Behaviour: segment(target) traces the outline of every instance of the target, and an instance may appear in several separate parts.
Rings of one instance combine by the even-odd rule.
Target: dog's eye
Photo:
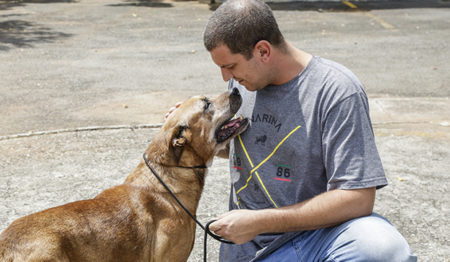
[[[205,104],[204,105],[204,109],[205,111],[209,109],[211,105],[211,102],[206,98],[203,99],[203,100]]]

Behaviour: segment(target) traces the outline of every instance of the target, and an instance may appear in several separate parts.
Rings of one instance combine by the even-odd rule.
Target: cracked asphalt
[[[72,201],[93,197],[105,189],[123,182],[128,173],[137,165],[143,152],[157,130],[153,125],[162,123],[165,112],[175,103],[197,94],[212,96],[225,91],[226,85],[202,44],[203,29],[214,8],[206,2],[185,2],[130,0],[26,0],[0,1],[0,232],[16,218],[39,210]],[[340,62],[350,68],[364,83],[368,96],[377,144],[390,185],[378,191],[375,211],[387,217],[407,239],[420,261],[450,261],[450,208],[448,199],[450,171],[450,47],[450,1],[300,1],[286,2],[277,0],[270,3],[286,38],[295,45],[308,52]],[[216,158],[206,180],[206,185],[198,211],[198,219],[205,222],[226,211],[229,185],[227,161]],[[195,246],[189,262],[201,261],[203,256],[203,235],[198,229]],[[208,261],[218,261],[218,243],[208,240]]]

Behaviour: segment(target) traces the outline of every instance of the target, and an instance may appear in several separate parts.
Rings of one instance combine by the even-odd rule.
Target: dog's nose
[[[231,95],[238,96],[240,96],[239,90],[237,88],[233,88]]]
[[[230,102],[230,109],[233,114],[237,112],[240,107],[242,102],[242,98],[241,98],[239,90],[237,88],[233,88],[232,92],[231,93],[229,98]]]

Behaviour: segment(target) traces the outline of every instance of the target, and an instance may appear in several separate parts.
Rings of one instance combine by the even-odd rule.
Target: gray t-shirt
[[[253,209],[276,208],[296,204],[333,189],[355,189],[386,186],[387,182],[380,158],[375,143],[370,118],[367,98],[361,83],[351,71],[339,64],[319,57],[313,57],[309,64],[297,77],[280,86],[268,86],[259,91],[251,92],[234,80],[229,81],[229,88],[238,88],[243,98],[243,104],[236,116],[242,115],[251,119],[249,128],[230,143],[230,160],[231,180],[230,209]],[[298,233],[262,235],[242,245],[222,245],[220,261],[249,261],[254,257],[256,252],[270,245],[269,249],[277,248]]]

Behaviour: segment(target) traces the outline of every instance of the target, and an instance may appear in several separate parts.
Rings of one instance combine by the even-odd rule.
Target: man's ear
[[[184,125],[180,125],[173,129],[173,130],[170,141],[170,145],[174,156],[174,160],[177,164],[178,163],[184,148],[184,146],[190,142],[192,134],[188,126]]]
[[[269,59],[271,54],[272,48],[271,44],[267,41],[266,40],[262,40],[258,42],[255,45],[253,52],[254,57],[258,58],[265,62]]]

